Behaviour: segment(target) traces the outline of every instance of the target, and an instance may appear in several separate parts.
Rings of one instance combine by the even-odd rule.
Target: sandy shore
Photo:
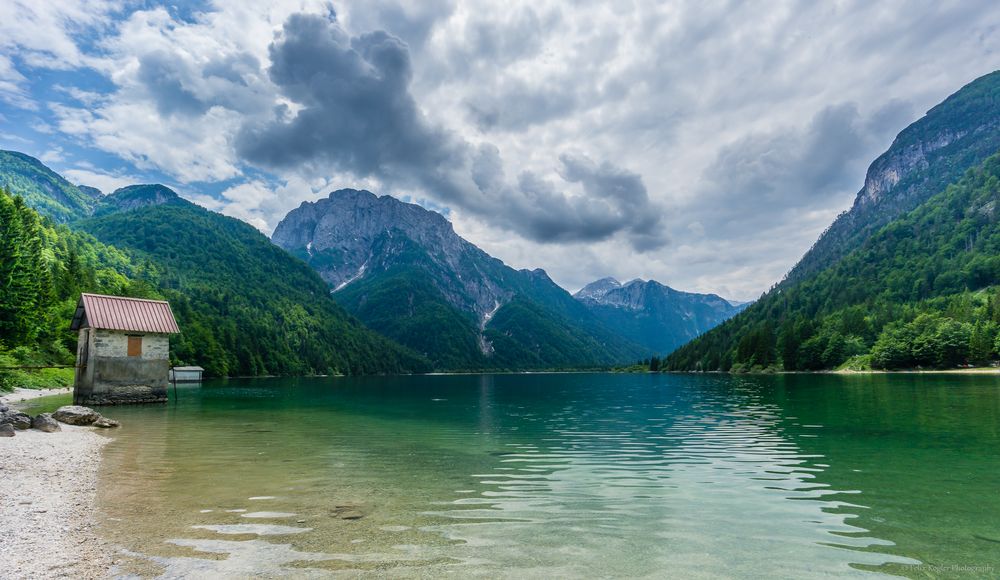
[[[61,424],[61,432],[47,433],[31,429],[20,431],[13,438],[0,438],[0,578],[103,578],[109,575],[113,552],[95,533],[96,522],[94,505],[102,448],[111,439],[90,428]],[[27,397],[17,393],[3,397],[7,403],[25,400],[37,391],[42,396],[59,392],[25,390]]]

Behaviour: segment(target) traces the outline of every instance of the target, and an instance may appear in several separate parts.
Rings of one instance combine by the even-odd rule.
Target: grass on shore
[[[47,368],[26,370],[16,369],[0,369],[0,392],[12,392],[15,388],[40,389],[51,389],[68,387],[73,385],[74,377],[74,368]]]

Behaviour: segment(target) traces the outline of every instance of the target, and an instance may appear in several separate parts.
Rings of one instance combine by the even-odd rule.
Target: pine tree
[[[978,366],[984,366],[989,364],[993,360],[994,350],[993,337],[995,329],[990,323],[979,322],[974,327],[970,336],[969,351],[969,358],[971,363]]]
[[[49,269],[43,258],[43,247],[37,215],[25,205],[21,197],[12,197],[5,190],[0,195],[0,339],[8,346],[18,346],[29,342],[37,335],[51,292]]]

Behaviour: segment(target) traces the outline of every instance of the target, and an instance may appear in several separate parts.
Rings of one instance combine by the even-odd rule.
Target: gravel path
[[[101,449],[111,439],[98,433],[92,428],[61,424],[61,432],[47,433],[31,429],[17,432],[16,437],[0,438],[0,578],[24,579],[47,578],[103,578],[109,575],[112,562],[112,549],[97,537],[94,506]]]

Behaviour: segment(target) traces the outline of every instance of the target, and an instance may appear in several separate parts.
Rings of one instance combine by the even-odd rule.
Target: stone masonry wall
[[[95,343],[95,351],[91,354],[101,357],[127,357],[128,334],[122,332],[105,330],[96,330]],[[144,360],[165,360],[169,358],[169,340],[167,335],[157,334],[143,334],[142,339],[142,354],[140,358]],[[137,335],[139,333],[127,333]]]

